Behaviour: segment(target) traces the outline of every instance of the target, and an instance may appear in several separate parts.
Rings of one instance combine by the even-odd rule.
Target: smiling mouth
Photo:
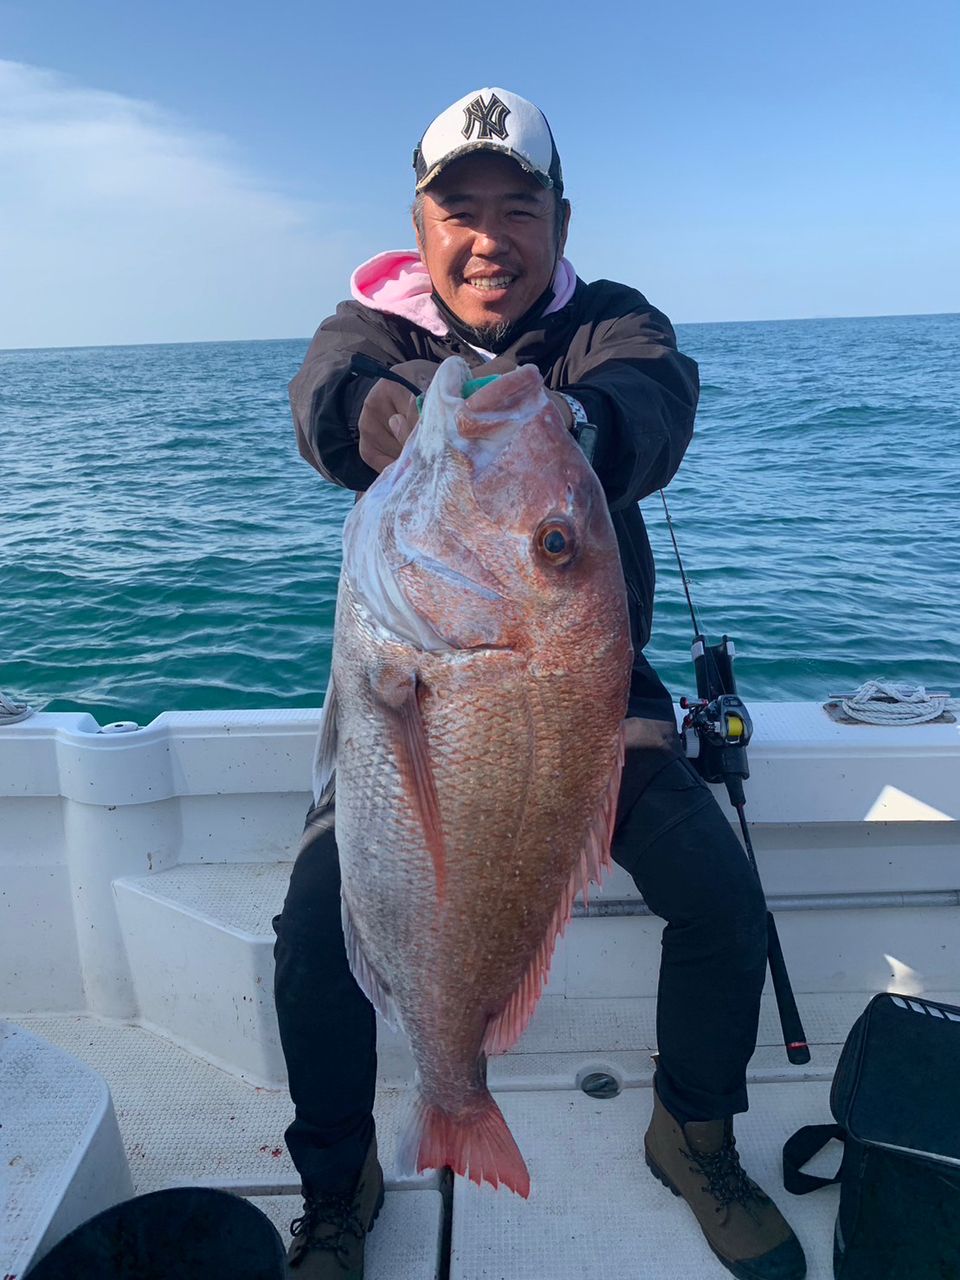
[[[503,276],[485,277],[478,277],[469,279],[465,282],[480,291],[495,291],[504,289],[511,285],[514,281],[515,277],[508,275]]]

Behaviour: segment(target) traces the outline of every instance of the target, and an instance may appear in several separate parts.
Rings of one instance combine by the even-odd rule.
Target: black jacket
[[[634,289],[603,279],[588,285],[579,280],[572,300],[557,313],[537,319],[489,368],[490,373],[535,362],[549,389],[566,391],[581,402],[599,433],[593,463],[608,500],[625,574],[635,657],[628,713],[663,720],[674,719],[668,693],[641,653],[650,636],[655,575],[653,558],[637,501],[669,483],[679,465],[692,434],[699,387],[696,362],[678,352],[671,322]],[[377,474],[360,459],[358,421],[363,401],[375,379],[349,372],[350,356],[358,351],[391,366],[414,358],[441,362],[454,353],[476,368],[486,359],[454,335],[440,338],[401,317],[373,310],[355,302],[344,302],[321,326],[289,391],[301,454],[329,480],[353,490],[366,490]]]

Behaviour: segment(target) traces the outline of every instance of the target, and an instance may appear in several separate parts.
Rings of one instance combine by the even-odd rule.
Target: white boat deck
[[[535,1190],[527,1203],[458,1181],[454,1192],[451,1276],[455,1280],[605,1280],[626,1276],[650,1280],[677,1280],[681,1277],[722,1277],[726,1274],[710,1251],[687,1207],[651,1177],[639,1153],[652,1106],[651,1089],[631,1089],[612,1100],[596,1102],[579,1093],[511,1094],[500,1098],[507,1121],[528,1159]],[[767,1188],[788,1215],[808,1255],[810,1280],[830,1280],[832,1233],[837,1197],[827,1194],[803,1201],[778,1190],[781,1143],[800,1125],[827,1115],[828,1084],[755,1085],[751,1111],[738,1124],[738,1143],[747,1169]]]
[[[723,1274],[684,1205],[651,1177],[642,1160],[642,1139],[652,1104],[653,999],[593,1000],[546,998],[518,1049],[489,1064],[497,1098],[527,1160],[534,1186],[529,1201],[456,1179],[450,1208],[449,1263],[443,1261],[443,1202],[436,1173],[412,1180],[397,1173],[395,1155],[406,1102],[404,1088],[381,1087],[376,1106],[381,1156],[388,1185],[387,1203],[370,1240],[369,1280],[433,1280],[445,1273],[454,1280],[605,1280],[614,1275],[663,1280]],[[148,1030],[86,1016],[21,1016],[20,1024],[64,1049],[103,1076],[110,1088],[136,1194],[177,1185],[208,1185],[250,1197],[287,1239],[289,1222],[301,1212],[298,1177],[281,1138],[293,1114],[286,1090],[252,1086]],[[869,998],[863,993],[800,996],[799,1002],[812,1049],[812,1063],[799,1069],[785,1062],[773,1000],[765,995],[758,1050],[750,1067],[751,1110],[737,1120],[738,1145],[746,1167],[787,1213],[808,1254],[810,1280],[830,1280],[835,1189],[798,1199],[781,1190],[780,1153],[784,1140],[802,1124],[829,1122],[829,1084],[845,1034]],[[593,1069],[608,1069],[627,1086],[614,1098],[596,1101],[575,1088],[576,1079]],[[839,1157],[826,1152],[811,1168],[825,1172]],[[931,998],[960,1003],[960,991],[928,993]]]
[[[0,1193],[21,1197],[22,1220],[34,1222],[19,1255],[38,1256],[84,1213],[116,1201],[128,1173],[138,1194],[180,1184],[228,1189],[252,1199],[284,1233],[299,1210],[298,1179],[282,1140],[292,1116],[272,999],[272,916],[280,909],[305,807],[316,718],[312,713],[171,713],[130,734],[102,735],[90,716],[41,715],[0,731],[0,1015],[71,1055],[56,1087],[19,1104],[24,1067],[0,1046],[0,1089],[12,1089],[0,1143],[64,1121],[60,1154],[37,1153],[35,1162],[64,1193],[60,1207],[27,1204],[36,1171],[0,1158]],[[395,1151],[411,1078],[410,1055],[397,1036],[382,1034],[377,1119],[389,1195],[369,1245],[369,1280],[590,1280],[618,1276],[675,1280],[724,1275],[686,1207],[651,1177],[642,1160],[642,1140],[650,1109],[660,922],[646,915],[629,880],[618,872],[593,900],[604,915],[574,919],[558,950],[545,997],[517,1048],[490,1063],[490,1082],[531,1169],[531,1200],[430,1174],[410,1180],[397,1173]],[[751,1110],[736,1122],[745,1167],[780,1203],[807,1250],[811,1280],[829,1280],[835,1191],[797,1199],[779,1189],[781,1144],[799,1125],[829,1121],[828,1093],[840,1046],[872,993],[889,988],[960,1004],[960,726],[952,723],[901,730],[836,725],[812,704],[755,706],[749,808],[761,871],[774,906],[813,1061],[800,1069],[786,1063],[772,997],[765,995],[757,1050],[750,1066]],[[82,1099],[106,1099],[86,1109],[105,1116],[111,1099],[120,1137],[96,1187],[79,1180]],[[594,1070],[611,1074],[622,1090],[604,1101],[583,1094],[579,1081]],[[12,1270],[0,1231],[0,1276]],[[110,1088],[93,1088],[89,1068]]]
[[[624,1274],[647,1280],[722,1274],[685,1207],[651,1177],[642,1161],[642,1139],[652,1104],[649,1047],[652,1001],[555,1001],[544,1008],[525,1038],[524,1051],[506,1055],[495,1093],[530,1167],[533,1189],[529,1201],[457,1180],[453,1192],[449,1270],[450,1280],[593,1280]],[[232,1190],[253,1200],[286,1237],[291,1219],[300,1212],[299,1181],[281,1137],[293,1114],[287,1092],[251,1086],[147,1030],[84,1016],[20,1017],[20,1024],[61,1047],[102,1075],[110,1088],[136,1194],[176,1185],[206,1185]],[[815,1045],[809,1067],[791,1068],[774,1044],[763,1045],[751,1071],[751,1111],[737,1121],[738,1141],[746,1166],[787,1211],[811,1258],[810,1280],[828,1280],[834,1196],[829,1192],[801,1201],[778,1190],[781,1144],[797,1126],[829,1120],[829,1081],[845,1029],[866,1001],[837,997],[808,1021],[827,1042]],[[443,1273],[441,1246],[442,1200],[435,1173],[413,1181],[396,1173],[395,1152],[406,1101],[403,1089],[381,1088],[377,1103],[378,1134],[388,1188],[387,1203],[370,1240],[369,1280],[432,1280]],[[591,1067],[644,1060],[646,1065],[617,1097],[596,1101],[574,1087],[569,1066]],[[555,1087],[533,1088],[534,1073],[523,1059],[534,1059]],[[765,1007],[763,1039],[777,1040],[775,1011]],[[574,1052],[577,1042],[605,1045],[604,1051]],[[562,1017],[572,1038],[558,1041]],[[556,1005],[576,1005],[565,1014]]]

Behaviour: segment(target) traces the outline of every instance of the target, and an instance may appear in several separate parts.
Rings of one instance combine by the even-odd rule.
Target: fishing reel
[[[703,634],[697,634],[691,649],[695,669],[698,695],[697,699],[681,698],[680,706],[686,712],[681,727],[681,736],[686,754],[706,782],[725,784],[732,803],[736,806],[744,803],[743,781],[749,777],[746,749],[753,732],[752,720],[742,699],[738,696],[733,672],[734,644],[726,635],[718,645],[709,646]]]

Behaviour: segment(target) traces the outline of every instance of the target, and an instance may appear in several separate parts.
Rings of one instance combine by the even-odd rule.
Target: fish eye
[[[546,521],[539,527],[535,536],[535,545],[544,558],[553,565],[562,565],[570,562],[575,555],[576,545],[573,532],[566,522],[556,519]]]

